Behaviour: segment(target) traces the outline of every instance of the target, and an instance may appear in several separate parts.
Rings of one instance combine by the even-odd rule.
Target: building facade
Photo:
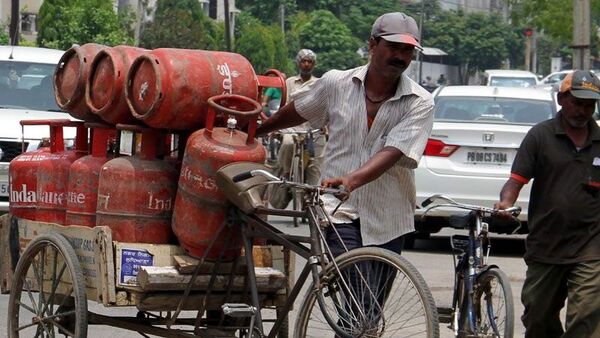
[[[39,10],[44,0],[19,0],[20,10],[20,20],[19,25],[20,33],[26,40],[35,41],[37,37],[37,21]],[[224,21],[225,17],[225,1],[228,1],[231,36],[233,36],[233,29],[235,26],[235,17],[240,12],[235,6],[235,0],[198,0],[201,5],[202,9],[206,15],[218,21]],[[139,32],[140,23],[144,20],[151,20],[153,14],[151,9],[155,8],[157,0],[148,0],[149,15],[146,13],[146,9],[142,7],[142,0],[113,0],[114,8],[116,12],[120,9],[129,7],[133,12],[137,14],[136,32]],[[0,26],[8,26],[11,16],[11,0],[0,0]]]

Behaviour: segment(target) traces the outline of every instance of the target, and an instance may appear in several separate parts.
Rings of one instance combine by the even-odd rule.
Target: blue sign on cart
[[[121,265],[120,282],[123,284],[137,284],[137,277],[140,267],[145,266],[153,266],[153,255],[145,250],[125,249],[121,249]]]

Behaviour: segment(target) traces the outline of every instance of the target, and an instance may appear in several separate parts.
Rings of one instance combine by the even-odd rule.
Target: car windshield
[[[532,78],[518,77],[491,77],[489,86],[513,87],[532,87],[536,85],[536,79]]]
[[[60,111],[54,99],[53,78],[54,71],[56,66],[52,64],[45,64],[24,62],[4,61],[0,61],[0,108],[28,109],[46,111]]]
[[[553,102],[528,99],[488,97],[477,97],[439,96],[436,98],[435,111],[435,119],[449,121],[465,121],[485,123],[496,122],[501,123],[534,124],[546,120],[552,117],[554,113]]]

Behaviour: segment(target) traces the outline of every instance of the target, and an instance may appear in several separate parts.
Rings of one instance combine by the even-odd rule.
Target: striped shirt
[[[404,234],[414,231],[414,211],[416,203],[416,195],[413,169],[417,167],[432,128],[434,103],[430,93],[403,74],[400,80],[395,95],[381,105],[370,130],[367,127],[367,119],[364,83],[368,65],[345,71],[331,70],[311,85],[311,90],[302,92],[294,97],[295,107],[300,116],[308,120],[313,127],[317,128],[328,124],[330,136],[324,155],[325,159],[321,179],[343,176],[359,168],[384,147],[391,146],[400,150],[404,155],[401,159],[377,179],[353,191],[350,197],[331,218],[336,223],[346,223],[360,217],[363,245],[379,245],[390,241]],[[323,195],[325,206],[330,215],[339,202],[334,196]]]
[[[286,83],[287,93],[286,102],[290,102],[294,100],[295,96],[299,93],[303,91],[310,90],[310,86],[319,78],[312,76],[306,81],[303,81],[300,75],[298,75],[287,78]],[[310,124],[307,122],[297,126],[285,129],[285,131],[306,131],[310,129]]]

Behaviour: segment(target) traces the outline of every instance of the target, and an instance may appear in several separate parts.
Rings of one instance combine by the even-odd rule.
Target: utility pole
[[[532,50],[531,67],[531,71],[536,74],[538,73],[537,68],[537,31],[534,31],[531,37],[532,41]]]
[[[525,43],[525,70],[527,71],[531,71],[531,36],[526,36]]]
[[[532,71],[531,64],[532,42],[532,38],[534,33],[533,29],[529,28],[526,28],[523,32],[523,33],[525,37],[525,53],[524,57],[525,63],[525,70],[528,71]]]
[[[10,45],[15,46],[19,44],[19,31],[18,27],[19,19],[19,0],[11,0],[11,17],[9,30],[10,40]]]
[[[280,24],[282,33],[285,34],[285,7],[283,3],[282,2],[279,6],[280,16]]]
[[[419,24],[420,43],[424,48],[423,37],[423,22],[424,18],[425,0],[421,0],[421,10]],[[423,53],[422,51],[417,54],[417,59],[419,62],[419,66],[418,83],[420,84],[422,83],[422,79],[423,57]]]
[[[232,51],[231,34],[230,19],[229,0],[223,0],[224,4],[224,8],[225,36],[225,40],[227,51],[231,52]]]
[[[573,0],[573,16],[574,20],[573,35],[573,42],[572,46],[573,52],[573,69],[583,69],[585,70],[590,69],[590,4],[589,0]]]

